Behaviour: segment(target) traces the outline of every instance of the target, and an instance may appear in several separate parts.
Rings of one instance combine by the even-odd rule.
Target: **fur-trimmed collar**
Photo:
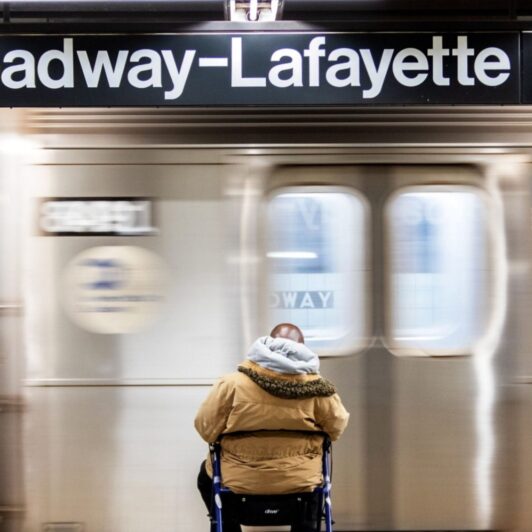
[[[308,376],[298,375],[277,374],[270,370],[266,370],[260,366],[249,361],[247,361],[238,366],[238,371],[246,375],[260,387],[272,395],[282,398],[289,399],[299,399],[315,397],[327,397],[337,393],[334,385],[329,381],[317,375]]]

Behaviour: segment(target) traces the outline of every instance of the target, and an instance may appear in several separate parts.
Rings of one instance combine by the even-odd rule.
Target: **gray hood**
[[[263,367],[280,373],[289,374],[319,374],[319,360],[318,356],[303,344],[284,338],[273,338],[269,336],[265,336],[257,339],[252,345],[247,355],[248,359]]]

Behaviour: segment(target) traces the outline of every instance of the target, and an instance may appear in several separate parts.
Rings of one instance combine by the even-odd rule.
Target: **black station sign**
[[[526,102],[532,99],[532,35],[514,32],[486,33],[280,33],[143,35],[1,36],[0,41],[0,107],[152,106],[321,105],[429,104],[521,104],[521,88]],[[520,46],[521,36],[523,40],[523,88],[521,86]]]

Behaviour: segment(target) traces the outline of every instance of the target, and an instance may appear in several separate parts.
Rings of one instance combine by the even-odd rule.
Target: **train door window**
[[[428,355],[468,354],[481,335],[486,321],[486,310],[488,303],[488,270],[489,263],[486,206],[480,193],[471,187],[434,187],[410,188],[394,196],[390,201],[386,212],[390,258],[390,304],[388,336],[393,347],[405,354]]]
[[[278,191],[268,204],[268,220],[267,253],[269,272],[269,324],[284,322],[296,323],[303,331],[308,345],[324,354],[344,354],[362,347],[368,328],[365,292],[367,267],[366,244],[366,207],[363,199],[347,189],[336,187],[300,187]]]

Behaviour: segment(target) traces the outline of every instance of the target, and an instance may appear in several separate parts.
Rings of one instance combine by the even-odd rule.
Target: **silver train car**
[[[346,433],[333,447],[333,512],[337,532],[402,531],[532,531],[532,395],[531,260],[532,113],[529,105],[454,105],[306,106],[74,107],[66,108],[0,109],[0,531],[14,532],[200,532],[209,526],[195,480],[207,448],[192,426],[195,413],[218,376],[235,370],[253,340],[281,321],[297,323],[321,360],[321,373],[334,382],[351,417]],[[495,84],[486,56],[476,65],[474,73]],[[54,58],[64,58],[70,43],[64,40]],[[516,9],[529,10],[524,2],[514,2]]]
[[[530,128],[524,112],[483,110],[387,110],[377,113],[359,112],[271,113],[266,120],[253,111],[196,113],[126,110],[33,111],[24,113],[22,143],[3,153],[4,191],[13,199],[5,204],[5,301],[24,301],[23,310],[3,307],[3,332],[11,342],[8,382],[22,401],[10,405],[11,426],[6,477],[10,495],[23,514],[9,513],[3,524],[24,522],[22,530],[140,532],[148,529],[200,531],[209,526],[194,481],[207,448],[193,429],[194,414],[217,376],[234,370],[252,340],[280,320],[301,323],[311,346],[321,354],[322,373],[335,382],[352,419],[345,435],[334,446],[334,512],[337,530],[529,530],[532,525],[530,342],[529,312],[530,214]],[[115,220],[123,229],[116,234],[107,226]]]

